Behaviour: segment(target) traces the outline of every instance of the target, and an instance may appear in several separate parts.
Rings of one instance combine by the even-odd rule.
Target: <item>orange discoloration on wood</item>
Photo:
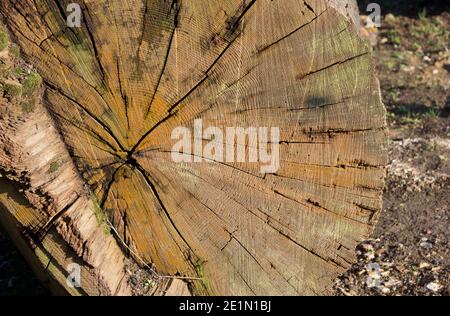
[[[380,210],[385,160],[385,114],[374,75],[369,45],[360,38],[351,21],[334,8],[339,1],[315,0],[246,1],[148,0],[104,1],[83,1],[83,26],[78,29],[67,29],[56,1],[38,0],[25,5],[5,0],[0,5],[0,11],[14,18],[7,22],[27,58],[41,73],[47,86],[47,106],[80,174],[91,189],[126,246],[160,273],[199,278],[188,282],[195,294],[321,294],[355,257],[350,250],[369,234]],[[273,174],[262,175],[255,164],[219,162],[175,163],[171,158],[173,128],[180,126],[191,128],[198,117],[207,126],[214,126],[224,130],[228,127],[280,127],[280,169]]]

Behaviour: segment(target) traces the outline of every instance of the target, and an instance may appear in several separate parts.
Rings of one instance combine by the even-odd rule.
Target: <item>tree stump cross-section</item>
[[[355,21],[345,14],[351,1],[245,0],[212,1],[184,0],[37,0],[29,1],[1,0],[0,10],[13,39],[21,47],[24,59],[35,67],[45,82],[44,104],[83,182],[88,184],[92,198],[114,229],[117,242],[127,255],[154,268],[159,274],[185,278],[192,294],[267,295],[324,294],[337,276],[348,268],[354,259],[354,247],[370,234],[381,210],[381,196],[384,183],[385,147],[385,114],[373,68],[369,44],[359,37]],[[192,130],[197,119],[202,119],[203,128],[216,127],[224,132],[227,127],[278,127],[280,132],[279,149],[279,167],[275,172],[262,174],[258,163],[203,160],[199,162],[175,162],[172,158],[174,142],[172,131],[181,126]],[[79,4],[82,10],[81,27],[67,27],[68,7],[71,2]]]

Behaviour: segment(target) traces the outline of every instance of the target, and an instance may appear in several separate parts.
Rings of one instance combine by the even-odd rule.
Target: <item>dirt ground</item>
[[[377,30],[367,29],[365,34],[370,36],[374,45],[374,55],[384,101],[388,111],[389,143],[389,161],[384,196],[384,210],[372,238],[361,244],[356,251],[359,260],[350,270],[337,280],[334,288],[337,295],[450,295],[450,257],[449,253],[450,201],[450,73],[450,54],[448,46],[450,42],[450,5],[442,1],[401,1],[379,1],[383,15],[381,27]],[[361,12],[365,11],[366,4],[359,0]]]
[[[450,237],[450,87],[450,6],[443,1],[417,0],[378,1],[382,10],[382,26],[377,29],[365,29],[364,34],[371,38],[384,102],[388,111],[389,143],[390,161],[388,165],[384,198],[384,209],[372,238],[364,242],[355,250],[359,261],[335,282],[335,295],[450,295],[450,257],[448,244]],[[40,285],[4,233],[0,231],[0,295],[47,295],[47,291]],[[361,14],[365,13],[367,4],[375,1],[359,1]],[[362,21],[364,25],[366,20],[363,15]]]

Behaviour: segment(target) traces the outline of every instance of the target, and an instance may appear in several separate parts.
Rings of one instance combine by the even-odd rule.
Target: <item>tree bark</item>
[[[139,281],[152,280],[151,294],[303,295],[327,293],[334,279],[355,260],[354,247],[369,236],[380,213],[386,158],[385,113],[371,59],[370,45],[359,37],[355,1],[239,0],[216,1],[176,0],[77,1],[82,7],[82,25],[78,28],[66,27],[68,1],[44,0],[25,1],[1,0],[0,10],[13,38],[21,47],[25,60],[36,67],[45,82],[44,104],[33,113],[18,117],[6,104],[0,123],[3,141],[0,156],[0,170],[7,179],[3,185],[12,193],[0,195],[1,217],[20,224],[17,234],[39,263],[57,284],[72,294],[143,294],[134,287],[137,271],[148,271]],[[229,127],[280,127],[280,166],[277,172],[262,174],[258,163],[211,161],[177,163],[172,160],[173,146],[172,131],[181,125],[192,130],[196,119],[202,119],[203,128],[214,127],[224,131]],[[66,285],[67,266],[72,261],[82,266],[82,287],[73,289]],[[59,169],[49,174],[49,165],[57,159]]]

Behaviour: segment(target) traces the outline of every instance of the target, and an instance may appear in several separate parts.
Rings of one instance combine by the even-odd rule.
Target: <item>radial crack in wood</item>
[[[79,174],[91,191],[100,211],[113,227],[117,244],[123,252],[161,275],[185,278],[192,294],[273,295],[323,294],[354,259],[353,250],[358,242],[368,237],[379,215],[386,159],[385,114],[373,68],[369,45],[359,37],[353,1],[240,0],[216,1],[176,0],[79,1],[83,14],[81,28],[66,27],[68,0],[39,0],[25,2],[2,0],[0,10],[14,39],[21,47],[24,57],[43,77],[46,85],[45,104]],[[203,153],[188,152],[186,159],[199,162],[175,162],[173,132],[178,126],[194,131],[200,118],[203,129],[226,131],[230,127],[248,128],[275,127],[279,129],[279,167],[275,172],[261,173],[261,163],[212,160]],[[225,151],[252,150],[249,139],[242,148],[226,139],[223,144]],[[203,147],[212,141],[202,135],[197,141]],[[68,217],[64,213],[53,219],[67,230],[58,217]]]

